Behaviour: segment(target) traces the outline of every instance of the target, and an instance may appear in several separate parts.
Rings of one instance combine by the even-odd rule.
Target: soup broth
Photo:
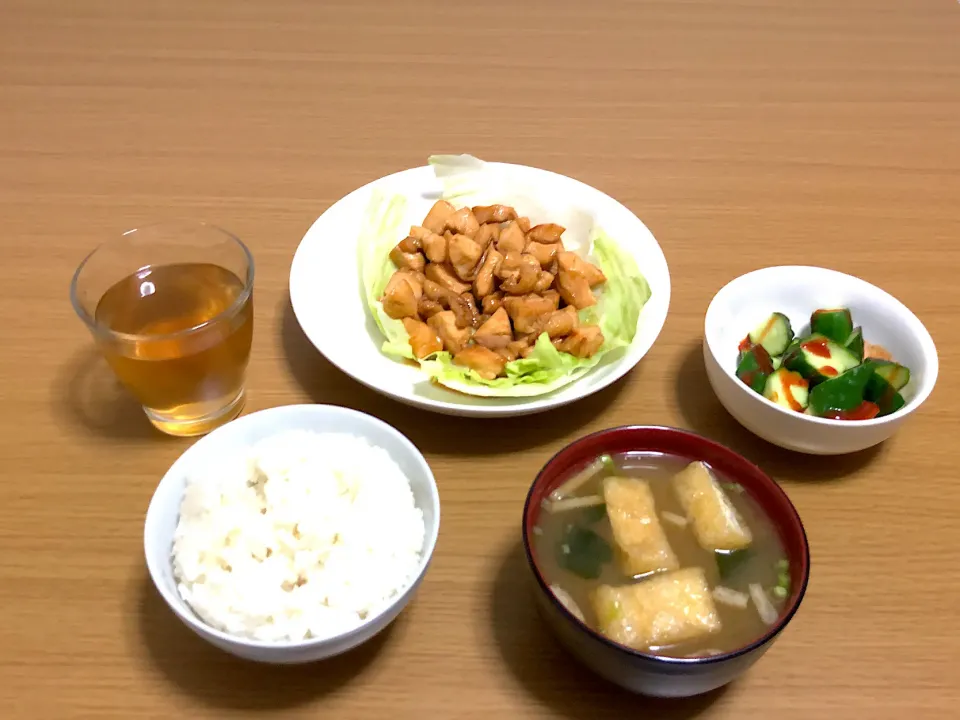
[[[601,457],[587,469],[568,479],[545,501],[531,540],[541,574],[560,601],[594,630],[636,650],[677,657],[709,656],[739,649],[764,634],[779,617],[790,593],[789,569],[781,540],[772,522],[741,487],[704,466],[691,468],[689,460],[667,455],[638,453]],[[727,511],[717,536],[719,513],[705,512],[704,490],[711,483],[717,503]],[[696,493],[684,482],[700,482]],[[661,644],[657,637],[677,639]]]

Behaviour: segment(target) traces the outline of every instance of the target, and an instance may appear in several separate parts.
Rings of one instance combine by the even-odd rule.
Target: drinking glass
[[[215,226],[199,222],[177,221],[135,228],[95,249],[81,262],[71,282],[71,299],[74,309],[89,329],[101,353],[124,387],[138,400],[151,423],[165,433],[177,436],[202,435],[239,415],[244,403],[244,378],[252,343],[254,262],[248,248],[235,236]]]

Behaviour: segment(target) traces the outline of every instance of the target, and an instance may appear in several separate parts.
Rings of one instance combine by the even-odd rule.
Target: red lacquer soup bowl
[[[755,465],[726,447],[693,433],[669,427],[628,426],[604,430],[579,439],[555,455],[541,470],[530,489],[524,508],[522,533],[525,552],[534,580],[536,600],[542,616],[566,648],[597,674],[631,691],[656,697],[686,697],[708,692],[729,683],[743,673],[762,656],[795,615],[804,596],[809,579],[810,559],[806,534],[795,508],[779,485]],[[636,453],[659,453],[707,463],[719,474],[740,484],[772,522],[778,533],[790,564],[791,590],[778,619],[764,634],[738,649],[710,657],[677,658],[640,652],[611,641],[579,620],[558,601],[541,572],[533,551],[531,535],[538,521],[544,499],[566,479],[604,454]]]

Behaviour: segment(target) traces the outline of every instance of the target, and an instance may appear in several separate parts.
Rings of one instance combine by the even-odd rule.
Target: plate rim
[[[538,167],[497,161],[484,161],[486,165],[498,168],[531,171],[548,175],[565,182],[571,182],[600,195],[619,206],[646,230],[654,241],[663,261],[665,287],[659,292],[663,297],[662,319],[641,355],[632,363],[622,363],[586,393],[559,398],[552,393],[542,396],[508,398],[517,402],[497,405],[483,405],[483,396],[470,396],[479,399],[480,404],[470,405],[404,394],[387,387],[375,385],[327,355],[314,340],[304,323],[296,301],[297,269],[303,261],[304,243],[324,217],[342,203],[398,176],[430,170],[430,165],[416,166],[393,172],[370,181],[340,197],[320,213],[303,234],[292,257],[288,278],[288,293],[291,307],[301,331],[316,351],[341,372],[370,390],[408,406],[450,416],[496,418],[513,417],[536,414],[577,402],[606,389],[626,376],[649,353],[662,331],[669,313],[672,285],[668,262],[660,242],[647,225],[629,208],[611,195],[578,179]],[[592,369],[568,387],[575,386],[596,369]]]

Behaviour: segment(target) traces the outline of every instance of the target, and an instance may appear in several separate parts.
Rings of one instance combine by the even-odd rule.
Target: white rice
[[[370,614],[382,608],[417,577],[425,535],[423,514],[415,505],[409,480],[385,450],[353,435],[288,431],[259,442],[245,455],[224,456],[203,475],[188,479],[173,544],[173,570],[181,596],[206,623],[227,633],[263,641],[290,641],[334,636],[358,626]]]

